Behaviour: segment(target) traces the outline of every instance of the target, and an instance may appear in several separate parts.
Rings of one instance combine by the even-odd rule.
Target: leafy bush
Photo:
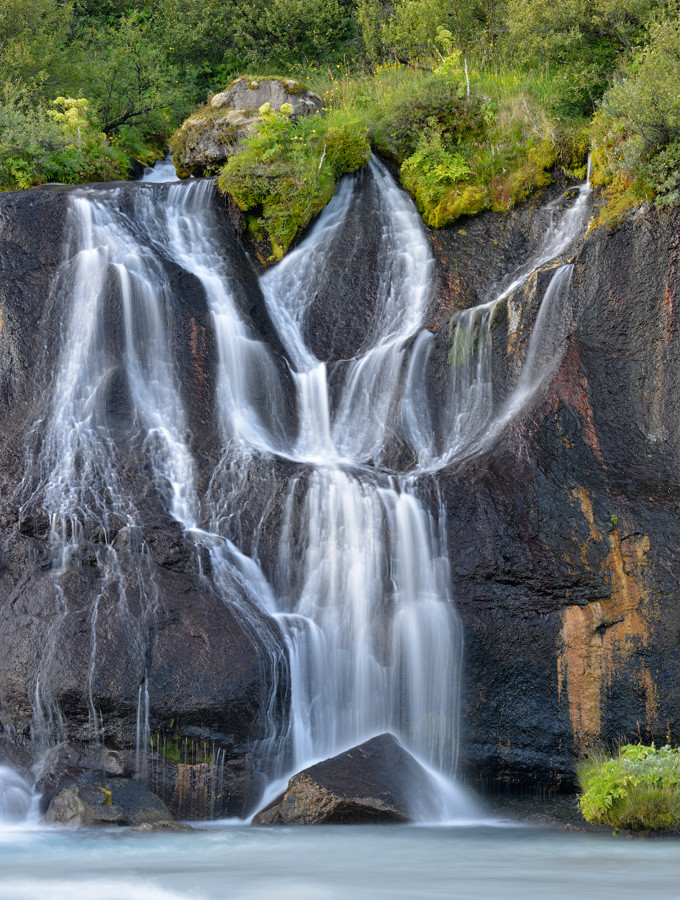
[[[650,42],[606,93],[593,121],[594,161],[593,184],[605,188],[606,204],[600,215],[600,221],[615,223],[629,210],[645,200],[655,200],[658,206],[678,205],[680,201],[680,21],[666,20],[656,24],[650,31]]]
[[[654,746],[625,745],[616,757],[596,757],[581,764],[578,774],[582,792],[579,803],[585,819],[591,823],[635,830],[680,829],[680,750],[665,746],[657,750]]]
[[[400,103],[378,120],[373,129],[372,138],[374,144],[380,153],[400,163],[413,154],[427,132],[448,136],[447,140],[457,142],[464,136],[481,137],[485,129],[483,104],[474,98],[469,104],[463,99],[465,88],[458,79],[431,77],[419,84],[410,98]]]
[[[128,166],[127,155],[108,143],[103,134],[91,123],[88,102],[83,98],[57,98],[49,108],[35,102],[26,87],[15,82],[6,82],[0,86],[0,189],[22,189],[50,181],[69,183],[99,180],[111,180],[126,177]]]
[[[463,51],[480,51],[487,56],[497,48],[499,35],[506,29],[503,19],[506,4],[497,0],[456,0],[455,4],[446,0],[357,0],[357,20],[366,55],[373,63],[382,62],[390,58],[423,62],[431,55],[438,30],[444,28],[451,34],[454,46]]]
[[[224,84],[239,71],[255,66],[262,71],[273,69],[291,70],[292,66],[326,62],[341,50],[351,50],[354,31],[351,2],[340,0],[214,0],[160,0],[156,5],[156,26],[160,45],[168,48],[169,60],[181,70],[182,81],[191,91],[193,103],[198,103],[218,84]]]
[[[249,226],[263,263],[281,259],[295,237],[328,202],[333,195],[337,177],[362,167],[370,159],[370,147],[364,129],[354,121],[329,116],[324,118],[317,116],[302,118],[295,122],[284,111],[276,112],[262,107],[256,134],[245,139],[239,149],[225,164],[218,181],[220,188],[231,196],[242,211],[250,213]]]
[[[585,178],[587,157],[590,144],[588,122],[580,117],[559,120],[554,113],[555,94],[549,76],[529,74],[513,69],[488,67],[481,71],[470,65],[466,75],[463,55],[453,48],[450,32],[440,27],[437,31],[437,42],[444,52],[431,72],[397,63],[382,64],[371,74],[331,73],[331,81],[311,79],[312,87],[325,98],[325,104],[338,112],[351,110],[367,127],[375,151],[400,165],[402,182],[412,194],[427,224],[435,228],[452,224],[459,216],[475,214],[485,209],[505,211],[551,181],[553,169],[558,165],[571,177]]]
[[[379,145],[388,146],[396,159],[404,154],[401,170],[402,181],[413,196],[427,224],[434,227],[449,225],[462,215],[471,215],[488,208],[503,212],[527,198],[534,189],[551,183],[550,171],[558,160],[558,131],[540,106],[522,93],[505,95],[497,102],[491,98],[481,99],[472,94],[469,99],[462,99],[466,88],[452,52],[435,72],[421,99],[405,105],[392,122],[386,121],[376,135]],[[565,150],[563,154],[571,159],[574,154]],[[417,134],[417,145],[412,149]]]
[[[647,25],[668,5],[665,0],[523,0],[508,0],[507,28],[509,37],[508,44],[519,60],[530,66],[535,66],[537,60],[552,67],[561,95],[562,112],[567,114],[591,112],[607,88],[611,77],[631,51],[644,43]]]

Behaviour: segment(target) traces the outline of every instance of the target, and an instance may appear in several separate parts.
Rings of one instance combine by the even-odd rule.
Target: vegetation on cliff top
[[[294,122],[285,106],[279,113],[263,106],[255,134],[245,139],[239,150],[228,160],[219,177],[220,188],[231,195],[242,211],[248,213],[248,227],[262,261],[281,259],[295,237],[328,202],[333,195],[337,178],[346,173],[356,171],[368,162],[371,153],[365,131],[358,123],[345,120],[339,126],[334,115],[303,117]]]
[[[680,750],[665,746],[659,749],[654,746],[626,745],[621,748],[618,756],[594,756],[581,764],[578,771],[581,788],[580,807],[585,819],[589,822],[637,831],[658,830],[676,830],[680,828]]]
[[[365,128],[374,148],[400,165],[403,180],[431,225],[442,225],[483,208],[505,209],[548,180],[556,164],[572,174],[581,173],[588,144],[594,147],[594,183],[605,191],[608,201],[601,219],[612,222],[645,199],[663,206],[680,204],[680,33],[678,0],[397,0],[200,0],[100,0],[0,0],[0,188],[26,187],[49,180],[78,181],[127,176],[129,157],[148,163],[164,152],[170,135],[193,108],[243,70],[295,74],[325,96],[334,121],[328,127],[351,138]],[[305,188],[304,208],[315,208],[328,191],[327,183]],[[53,114],[79,108],[82,122],[75,130]],[[301,152],[277,152],[279,166],[286,158],[301,178]],[[247,174],[248,156],[232,166],[234,182]],[[286,244],[282,210],[279,218],[277,246]],[[308,155],[313,158],[321,145],[313,142]],[[257,143],[247,151],[251,160]]]

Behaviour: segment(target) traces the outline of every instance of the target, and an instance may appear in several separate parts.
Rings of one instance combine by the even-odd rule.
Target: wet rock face
[[[350,750],[303,770],[290,780],[283,797],[255,817],[254,824],[266,825],[277,824],[287,825],[397,823],[410,821],[412,798],[429,793],[432,789],[428,776],[416,761],[391,734],[382,734]]]
[[[0,363],[0,417],[4,425],[0,437],[0,483],[3,499],[8,498],[23,474],[23,455],[17,435],[26,431],[27,421],[35,419],[43,393],[47,388],[59,349],[59,341],[55,339],[54,322],[46,327],[46,318],[50,316],[49,290],[63,257],[62,235],[68,211],[68,193],[57,188],[3,193],[0,205]]]
[[[578,189],[558,176],[553,184],[535,192],[527,202],[505,213],[484,212],[473,217],[464,217],[450,227],[430,230],[444,288],[440,293],[440,307],[431,327],[449,324],[450,312],[469,308],[492,299],[494,288],[513,271],[521,260],[529,259],[536,251],[560,214],[576,200]]]
[[[678,217],[649,212],[613,232],[599,229],[583,243],[576,260],[568,303],[573,315],[561,367],[528,410],[516,417],[490,452],[463,467],[443,473],[440,482],[447,508],[453,591],[465,625],[462,755],[467,770],[484,784],[567,788],[575,783],[574,768],[579,755],[599,741],[680,739],[680,545],[676,539],[680,510],[680,338],[676,327],[680,230]],[[495,354],[506,357],[511,344],[522,355],[529,331],[509,335],[507,323],[494,332]]]
[[[237,587],[215,587],[208,548],[196,544],[167,512],[167,505],[130,436],[130,403],[122,367],[116,368],[114,354],[106,398],[106,417],[116,449],[116,473],[140,513],[137,526],[111,514],[105,528],[100,521],[54,521],[29,497],[35,485],[23,484],[27,447],[40,449],[40,427],[26,439],[35,422],[44,417],[57,362],[66,312],[50,289],[63,258],[70,189],[6,193],[0,202],[0,461],[0,760],[26,772],[42,751],[32,740],[45,727],[68,741],[44,767],[41,784],[49,797],[70,778],[92,770],[113,773],[100,759],[102,751],[119,756],[126,776],[138,771],[176,811],[189,818],[246,814],[262,789],[255,773],[259,743],[273,737],[265,719],[272,714],[283,729],[288,715],[288,666],[279,629]],[[175,264],[165,261],[172,308],[169,324],[197,472],[197,491],[205,492],[223,452],[216,411],[217,352],[212,321],[200,282]],[[254,275],[216,196],[234,294],[255,334],[266,335],[275,353],[280,352]],[[247,514],[259,523],[280,485],[275,476],[264,485],[249,484]],[[107,297],[104,327],[111,346],[120,344],[121,311],[115,290]],[[70,542],[79,535],[64,564],[60,554],[62,537]],[[139,741],[153,743],[154,753],[135,758]],[[122,185],[120,202],[125,204],[127,191],[146,189]]]
[[[614,232],[596,231],[578,251],[568,302],[570,319],[563,357],[551,381],[484,454],[437,475],[447,517],[452,590],[465,627],[465,643],[461,766],[474,781],[491,786],[570,787],[579,754],[597,740],[680,739],[680,548],[676,535],[680,512],[680,339],[678,304],[680,221],[649,212]],[[43,190],[3,195],[0,201],[0,690],[0,761],[28,770],[36,758],[31,739],[39,683],[43,718],[60,709],[67,746],[43,771],[45,790],[57,794],[70,779],[96,769],[115,776],[88,746],[101,739],[130,776],[139,766],[135,754],[141,721],[154,747],[146,762],[146,784],[184,818],[246,814],[258,795],[257,748],[287,722],[289,675],[279,629],[234,585],[218,592],[208,552],[182,533],[128,439],[130,406],[123,379],[114,373],[108,386],[107,413],[118,451],[117,474],[142,511],[137,528],[122,521],[65,523],[64,529],[81,528],[81,538],[62,571],[54,562],[61,536],[39,505],[23,504],[27,432],[44,411],[59,350],[58,326],[65,316],[49,290],[62,258],[61,237],[68,210],[68,190]],[[533,202],[504,217],[487,214],[433,236],[441,271],[440,301],[428,324],[435,332],[430,390],[437,396],[449,367],[450,329],[458,310],[487,299],[493,283],[538,244],[551,212]],[[352,821],[407,817],[397,785],[382,783],[385,769],[409,770],[400,750],[384,744],[371,749],[373,769],[356,750],[301,773],[265,821]],[[307,316],[307,339],[318,358],[333,361],[355,356],[371,326],[374,254],[380,240],[370,216],[371,188],[359,174],[358,214],[339,241],[349,265],[325,273]],[[198,280],[168,261],[165,269],[173,294],[172,338],[202,494],[222,456],[215,412],[216,350],[208,307]],[[295,463],[255,464],[236,492],[240,504],[231,519],[235,542],[248,554],[256,543],[265,575],[275,571],[286,486],[296,474]],[[500,316],[493,335],[495,388],[502,397],[523,358],[547,273],[539,274],[537,293],[518,298],[513,319]],[[236,299],[257,334],[281,354],[254,272],[221,211]],[[105,328],[120,334],[120,310],[112,298]],[[294,421],[293,401],[284,413]],[[112,579],[112,553],[119,563]]]
[[[334,237],[334,251],[324,266],[313,298],[305,316],[304,331],[305,342],[318,359],[328,362],[350,359],[360,352],[370,330],[371,320],[374,314],[380,274],[376,261],[381,248],[381,226],[375,214],[378,202],[377,187],[369,172],[365,170],[353,176],[352,213]]]

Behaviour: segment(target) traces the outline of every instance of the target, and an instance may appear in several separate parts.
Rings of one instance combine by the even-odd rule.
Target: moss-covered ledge
[[[224,166],[218,180],[219,188],[231,198],[243,213],[250,240],[262,265],[271,264],[281,259],[296,237],[324,207],[333,196],[337,180],[343,175],[360,169],[370,160],[371,151],[365,130],[352,123],[336,124],[331,116],[295,119],[285,107],[278,111],[262,107],[254,134],[246,138]]]
[[[354,118],[331,113],[323,115],[321,98],[295,79],[245,75],[237,79],[184,122],[171,141],[174,164],[180,177],[219,174],[218,187],[229,199],[235,222],[247,231],[248,242],[263,266],[267,266],[281,259],[294,240],[332,198],[338,178],[365,165],[372,155],[366,129]]]

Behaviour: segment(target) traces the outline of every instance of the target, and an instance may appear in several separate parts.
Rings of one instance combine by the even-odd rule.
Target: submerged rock
[[[322,106],[321,98],[293,79],[266,78],[256,79],[249,76],[241,76],[226,90],[213,96],[208,106],[199,110],[187,119],[173,137],[171,143],[175,168],[180,177],[208,174],[216,171],[234,151],[240,141],[253,132],[260,116],[259,109],[267,103],[274,110],[280,110],[284,104],[291,106],[293,117],[313,115],[321,112]]]
[[[50,803],[45,819],[46,823],[67,825],[71,827],[88,827],[102,825],[128,825],[135,826],[173,823],[173,818],[165,804],[157,797],[141,785],[129,779],[115,778],[98,780],[72,786],[61,791]]]
[[[194,830],[190,825],[173,821],[168,821],[164,820],[156,823],[146,822],[131,829],[134,832],[146,833],[169,832],[190,832]]]
[[[253,823],[258,825],[281,824],[289,825],[390,823],[407,822],[413,819],[414,799],[430,794],[432,790],[431,780],[419,763],[403,748],[392,734],[385,733],[375,737],[358,746],[312,766],[292,777],[284,794],[273,804],[255,816]]]

